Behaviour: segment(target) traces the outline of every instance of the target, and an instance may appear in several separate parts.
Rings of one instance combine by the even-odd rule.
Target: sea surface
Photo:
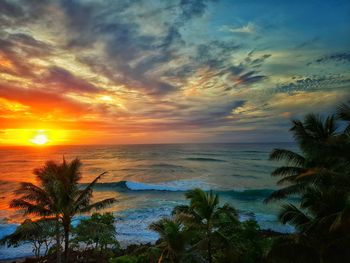
[[[275,148],[283,148],[296,150],[296,145],[289,143],[270,143],[268,144],[195,144],[141,145],[81,146],[14,147],[0,147],[0,238],[13,232],[18,224],[26,218],[18,211],[9,208],[9,202],[14,196],[13,192],[18,186],[19,182],[24,181],[36,183],[36,179],[32,172],[34,168],[40,167],[48,160],[62,161],[63,156],[68,160],[78,157],[83,163],[83,176],[82,183],[87,183],[103,172],[108,172],[95,188],[94,195],[95,200],[112,197],[116,197],[119,201],[105,211],[111,211],[115,214],[118,239],[122,244],[153,242],[158,238],[157,234],[148,229],[149,224],[162,217],[169,216],[173,207],[186,203],[184,196],[185,191],[197,187],[207,190],[212,190],[218,193],[222,204],[228,203],[234,206],[239,212],[241,220],[256,219],[261,228],[287,232],[293,231],[292,227],[279,224],[276,219],[281,203],[264,204],[263,200],[275,189],[277,179],[270,176],[271,171],[281,164],[268,160],[269,153]],[[15,248],[0,247],[0,259],[20,257],[32,254],[30,245],[23,245]],[[83,216],[78,216],[75,223]]]

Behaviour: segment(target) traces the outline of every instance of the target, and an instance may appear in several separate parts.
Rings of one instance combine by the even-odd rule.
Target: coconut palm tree
[[[337,108],[336,113],[337,111],[337,116],[341,119],[345,121],[350,121],[350,100],[347,100],[349,101],[340,104]]]
[[[346,162],[346,155],[349,155],[347,150],[344,148],[344,144],[342,138],[342,132],[338,132],[337,124],[333,115],[323,119],[318,115],[308,114],[305,118],[303,122],[298,120],[293,121],[292,131],[295,139],[299,146],[302,154],[284,149],[274,149],[270,155],[270,160],[277,161],[285,161],[287,165],[277,168],[272,172],[272,176],[276,176],[283,177],[276,184],[281,185],[287,183],[287,186],[274,192],[265,200],[281,199],[293,194],[300,194],[307,185],[312,184],[323,185],[327,186],[330,182],[337,183],[336,180],[342,186],[344,186],[343,182],[334,179],[344,172],[344,168],[350,169],[350,162]],[[346,183],[350,187],[350,181]]]
[[[59,199],[59,195],[56,178],[59,173],[61,173],[60,169],[60,165],[49,160],[42,168],[36,169],[35,168],[34,173],[37,177],[38,185],[26,182],[21,183],[19,189],[15,191],[15,194],[19,196],[10,203],[10,207],[17,208],[24,210],[24,216],[29,214],[46,218],[54,218],[56,223],[56,238],[57,258],[57,262],[60,263],[61,261],[60,221],[60,213],[61,209]]]
[[[327,190],[313,185],[307,187],[301,197],[300,208],[292,204],[284,204],[279,215],[279,220],[284,224],[288,223],[296,227],[297,233],[288,238],[290,244],[312,248],[318,255],[320,262],[324,262],[325,258],[329,251],[345,244],[350,245],[349,241],[350,223],[350,203],[349,194],[336,187],[330,186]]]
[[[189,191],[185,193],[185,196],[190,202],[189,206],[179,206],[174,209],[173,214],[186,225],[188,229],[192,229],[203,233],[204,234],[198,244],[194,245],[198,247],[204,242],[206,245],[207,257],[209,263],[213,263],[213,257],[212,253],[213,245],[213,233],[218,226],[223,223],[225,217],[230,223],[233,219],[237,220],[237,213],[235,209],[227,204],[221,207],[219,205],[219,197],[211,191],[207,192],[197,188]]]
[[[337,119],[348,122],[345,128],[341,129],[334,115],[329,116],[325,120],[314,114],[307,115],[303,121],[293,121],[292,131],[299,146],[302,154],[282,149],[276,149],[270,154],[270,159],[278,161],[282,160],[286,161],[288,165],[277,168],[271,175],[283,177],[277,184],[287,183],[289,185],[274,192],[267,200],[284,198],[297,193],[300,198],[300,205],[286,204],[282,207],[279,218],[282,223],[288,223],[294,225],[297,231],[294,235],[289,236],[283,240],[283,244],[295,244],[294,248],[306,251],[310,248],[317,254],[320,262],[324,262],[327,257],[336,258],[336,254],[330,255],[330,251],[338,250],[340,255],[349,258],[341,247],[350,245],[350,189],[350,150],[349,129],[350,103],[339,105],[337,113]],[[282,248],[277,244],[278,249]]]
[[[163,258],[168,258],[171,263],[178,263],[185,254],[186,245],[188,237],[188,232],[185,231],[180,221],[175,219],[163,218],[158,221],[151,224],[150,229],[156,232],[160,235],[160,241],[157,246],[162,250],[161,256],[159,258],[158,263],[162,262]]]
[[[116,201],[113,197],[94,203],[91,202],[93,187],[95,184],[105,173],[100,174],[89,184],[83,190],[79,186],[79,182],[82,178],[80,169],[81,169],[82,162],[77,158],[68,163],[63,157],[63,162],[59,164],[52,161],[47,162],[43,167],[33,170],[36,175],[39,182],[39,186],[29,183],[22,183],[20,188],[16,193],[21,196],[11,202],[11,207],[24,209],[25,214],[35,214],[41,216],[55,216],[57,223],[61,221],[64,231],[64,240],[65,244],[64,257],[64,261],[68,263],[69,243],[69,236],[72,218],[77,214],[88,212],[94,209],[101,209]],[[59,232],[57,235],[57,244],[59,244]],[[58,262],[60,252],[58,250]]]

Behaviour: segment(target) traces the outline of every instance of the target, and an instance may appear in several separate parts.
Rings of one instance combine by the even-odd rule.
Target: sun
[[[49,141],[46,135],[44,134],[38,134],[30,140],[33,144],[40,145],[44,145],[48,143]]]

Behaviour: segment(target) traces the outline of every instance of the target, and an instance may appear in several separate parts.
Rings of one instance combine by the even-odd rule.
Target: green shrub
[[[93,249],[100,252],[104,252],[108,249],[109,250],[118,251],[120,247],[119,243],[116,239],[116,231],[114,225],[114,221],[115,219],[112,213],[98,214],[100,213],[95,213],[89,218],[81,220],[79,224],[73,229],[74,238],[73,240],[73,244],[78,245],[82,243],[89,249]]]
[[[125,256],[116,257],[118,258],[113,258],[109,260],[109,263],[138,263],[138,257],[134,256],[124,255]]]

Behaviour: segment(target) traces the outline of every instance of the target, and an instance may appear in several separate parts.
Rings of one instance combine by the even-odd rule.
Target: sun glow
[[[44,145],[48,143],[49,141],[49,140],[45,134],[38,134],[33,138],[31,139],[33,140],[29,140],[34,144],[39,145]]]

